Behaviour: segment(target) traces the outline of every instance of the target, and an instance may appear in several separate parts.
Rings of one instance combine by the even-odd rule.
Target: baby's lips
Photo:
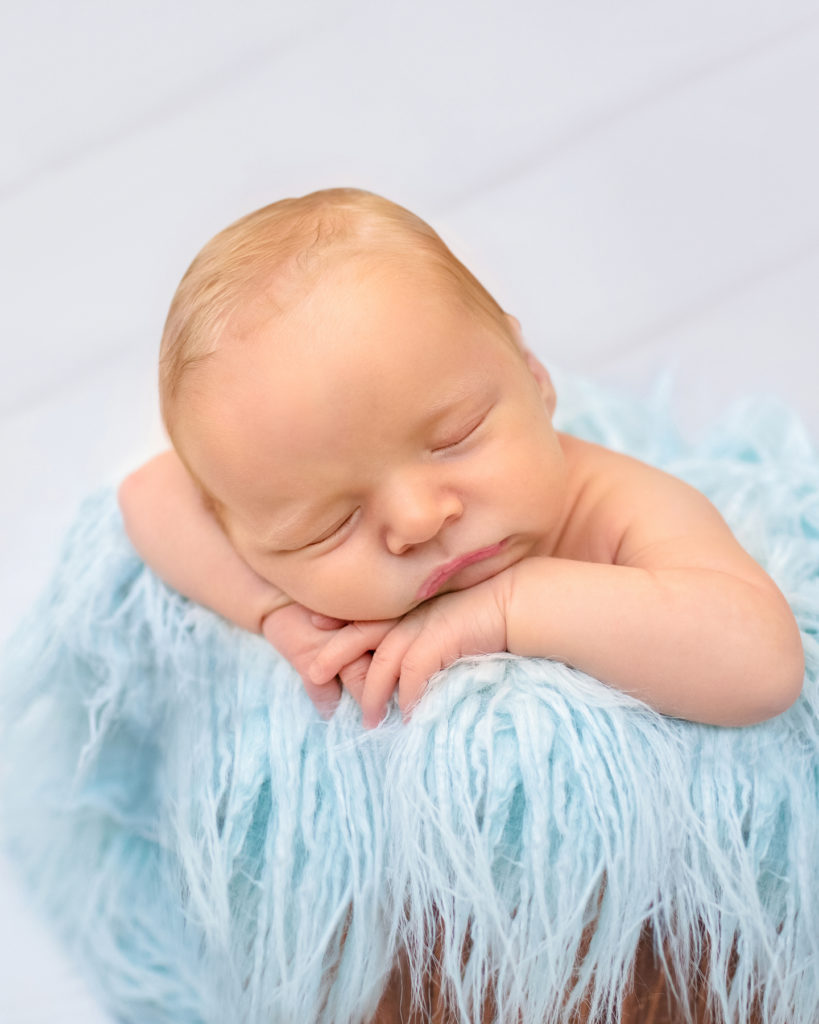
[[[506,540],[478,549],[454,559],[441,566],[428,577],[417,593],[416,598],[420,603],[435,595],[453,576],[472,565],[490,559],[499,553],[506,546]]]

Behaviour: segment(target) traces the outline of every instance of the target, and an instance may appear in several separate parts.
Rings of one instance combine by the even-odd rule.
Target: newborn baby
[[[183,278],[170,309],[160,356],[160,405],[173,448],[130,475],[119,489],[126,529],[138,552],[169,584],[249,630],[261,631],[298,670],[314,703],[331,708],[344,685],[360,703],[366,726],[378,724],[394,691],[405,714],[421,696],[431,675],[463,656],[504,651],[561,660],[643,700],[665,714],[716,724],[742,725],[778,714],[796,700],[805,670],[800,636],[790,608],[771,579],[741,547],[717,511],[699,492],[655,468],[554,430],[555,393],[549,375],[523,343],[518,322],[501,308],[428,225],[403,208],[366,192],[337,188],[275,203],[228,227],[204,247]]]

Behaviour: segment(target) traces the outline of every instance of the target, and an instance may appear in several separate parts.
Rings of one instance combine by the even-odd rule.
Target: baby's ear
[[[553,416],[556,406],[556,393],[550,375],[546,369],[524,342],[520,322],[512,315],[506,314],[514,341],[520,350],[541,391],[549,416]]]

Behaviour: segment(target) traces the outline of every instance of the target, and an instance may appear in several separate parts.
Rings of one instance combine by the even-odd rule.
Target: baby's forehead
[[[439,288],[429,274],[383,262],[367,263],[359,256],[339,262],[283,304],[274,293],[264,286],[253,295],[214,352],[190,378],[198,384],[188,394],[204,419],[215,405],[231,404],[238,415],[249,414],[248,396],[268,386],[285,405],[292,389],[339,401],[341,394],[319,386],[327,379],[347,388],[343,396],[346,402],[372,398],[366,388],[349,390],[360,381],[367,381],[375,391],[395,381],[392,369],[412,377],[422,364],[434,374],[436,365],[471,367],[488,334],[508,348],[511,338],[495,321],[488,322],[450,287]],[[397,393],[395,400],[410,400],[410,396]]]
[[[443,298],[441,318],[455,310],[470,316],[469,307],[451,281],[429,266],[400,262],[394,257],[388,258],[380,251],[357,250],[335,254],[318,265],[303,266],[296,260],[268,269],[247,288],[224,327],[214,351],[225,358],[213,361],[218,372],[224,372],[225,360],[239,359],[248,346],[263,345],[274,351],[288,339],[292,340],[292,325],[298,324],[298,343],[309,351],[318,341],[337,338],[341,303],[347,316],[352,311],[365,330],[371,316],[393,312],[396,321],[407,316],[404,304],[394,299],[392,289],[397,278],[403,284]],[[313,372],[320,373],[323,365],[318,360],[313,366]],[[347,337],[348,342],[356,343],[354,338]]]
[[[280,282],[275,276],[259,281],[209,357],[192,369],[180,400],[189,408],[200,429],[208,431],[214,417],[236,421],[258,413],[259,388],[268,386],[276,401],[287,405],[292,391],[305,391],[315,396],[316,402],[345,400],[379,402],[380,383],[403,370],[408,380],[414,377],[422,349],[426,363],[442,361],[467,369],[478,356],[475,346],[488,333],[510,346],[509,330],[471,305],[451,282],[428,265],[356,252],[323,267],[320,273]],[[400,388],[390,396],[400,402],[409,399]],[[434,350],[425,341],[434,338]]]

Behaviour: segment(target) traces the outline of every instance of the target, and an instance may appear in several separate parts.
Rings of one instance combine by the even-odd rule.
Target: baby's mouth
[[[416,596],[416,600],[420,602],[426,600],[435,594],[456,574],[467,567],[493,557],[503,549],[506,541],[501,542],[479,549],[451,560],[434,570],[423,583]]]

